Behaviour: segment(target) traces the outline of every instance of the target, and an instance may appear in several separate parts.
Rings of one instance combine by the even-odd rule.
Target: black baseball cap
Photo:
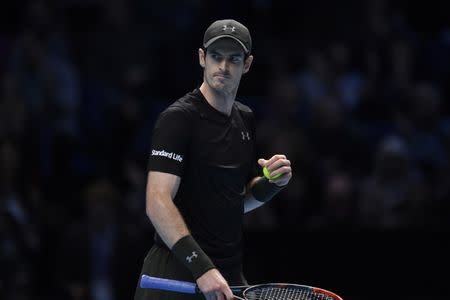
[[[219,39],[224,38],[231,38],[235,40],[243,47],[245,54],[249,54],[251,51],[252,42],[251,38],[250,33],[246,26],[235,20],[231,19],[226,19],[222,20],[218,20],[214,22],[209,26],[205,32],[203,42],[203,46],[206,48],[210,46],[214,42]]]

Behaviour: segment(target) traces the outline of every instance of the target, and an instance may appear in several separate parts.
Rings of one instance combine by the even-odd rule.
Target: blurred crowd
[[[258,154],[266,158],[276,153],[286,153],[292,162],[294,175],[289,186],[273,202],[245,216],[245,230],[266,232],[416,230],[447,231],[450,227],[450,27],[437,17],[425,27],[403,1],[317,1],[313,3],[273,1],[229,1],[227,6],[200,0],[175,1],[75,0],[46,1],[30,0],[2,4],[1,19],[7,21],[0,33],[0,298],[10,300],[27,299],[81,299],[108,300],[131,299],[143,255],[152,242],[153,229],[145,214],[146,168],[152,128],[157,114],[173,101],[199,85],[202,79],[197,54],[206,26],[215,19],[232,17],[246,24],[252,33],[255,59],[251,71],[242,78],[239,94],[240,101],[250,106],[256,114]]]

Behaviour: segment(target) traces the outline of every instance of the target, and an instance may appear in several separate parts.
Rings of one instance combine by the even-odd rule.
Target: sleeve
[[[170,107],[161,113],[158,118],[153,129],[147,171],[158,171],[173,174],[181,177],[184,167],[190,139],[191,135],[191,130],[192,124],[189,112],[183,109],[175,107]]]

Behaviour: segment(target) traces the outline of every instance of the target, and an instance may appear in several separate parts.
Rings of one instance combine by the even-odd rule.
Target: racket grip
[[[146,275],[141,275],[140,286],[142,288],[160,289],[161,290],[171,291],[189,294],[195,294],[200,291],[195,283],[175,280],[153,277]]]

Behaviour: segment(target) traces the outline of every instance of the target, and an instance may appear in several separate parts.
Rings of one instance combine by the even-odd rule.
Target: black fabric
[[[269,182],[268,178],[262,177],[252,186],[251,192],[255,199],[261,202],[266,202],[272,199],[276,194],[282,190],[286,186],[279,186],[274,183]]]
[[[174,104],[160,114],[153,130],[152,141],[148,170],[155,170],[170,173],[175,175],[182,176],[185,164],[184,158],[189,151],[189,141],[191,137],[192,127],[192,116],[190,116],[190,112],[181,106]]]
[[[242,46],[246,54],[250,54],[252,46],[252,41],[250,33],[247,27],[239,22],[235,20],[231,19],[225,19],[223,20],[218,20],[214,22],[209,26],[205,32],[203,42],[203,46],[206,48],[210,46],[213,42],[220,38],[226,37],[236,39]]]
[[[191,235],[186,235],[188,236],[183,237],[174,244],[172,248],[172,251],[177,258],[188,268],[193,275],[194,279],[198,279],[202,275],[209,270],[215,267],[210,259],[204,252],[197,243]]]
[[[244,209],[243,202],[245,194],[245,188],[250,179],[258,175],[259,168],[255,155],[255,127],[252,109],[235,100],[230,117],[211,107],[198,88],[175,102],[161,113],[156,123],[152,138],[152,147],[148,167],[148,171],[157,171],[170,173],[178,176],[182,179],[174,202],[181,213],[192,235],[200,246],[222,272],[234,268],[242,264],[242,220]],[[159,245],[165,245],[156,233],[154,242]]]
[[[192,274],[175,256],[167,247],[162,247],[155,244],[149,251],[143,263],[143,266],[139,278],[144,274],[151,276],[185,281],[192,282],[196,282]],[[194,295],[151,289],[144,289],[139,286],[139,280],[135,292],[134,300],[205,300],[204,296],[202,294]],[[227,281],[229,285],[240,286],[248,284],[243,274],[241,266],[221,273]]]
[[[154,245],[150,250],[145,258],[139,278],[144,274],[149,276],[193,282],[195,281],[190,271],[175,257],[171,251],[166,248]],[[138,282],[133,300],[203,300],[205,299],[203,295],[193,295],[153,289],[144,289],[139,286],[139,279]]]

